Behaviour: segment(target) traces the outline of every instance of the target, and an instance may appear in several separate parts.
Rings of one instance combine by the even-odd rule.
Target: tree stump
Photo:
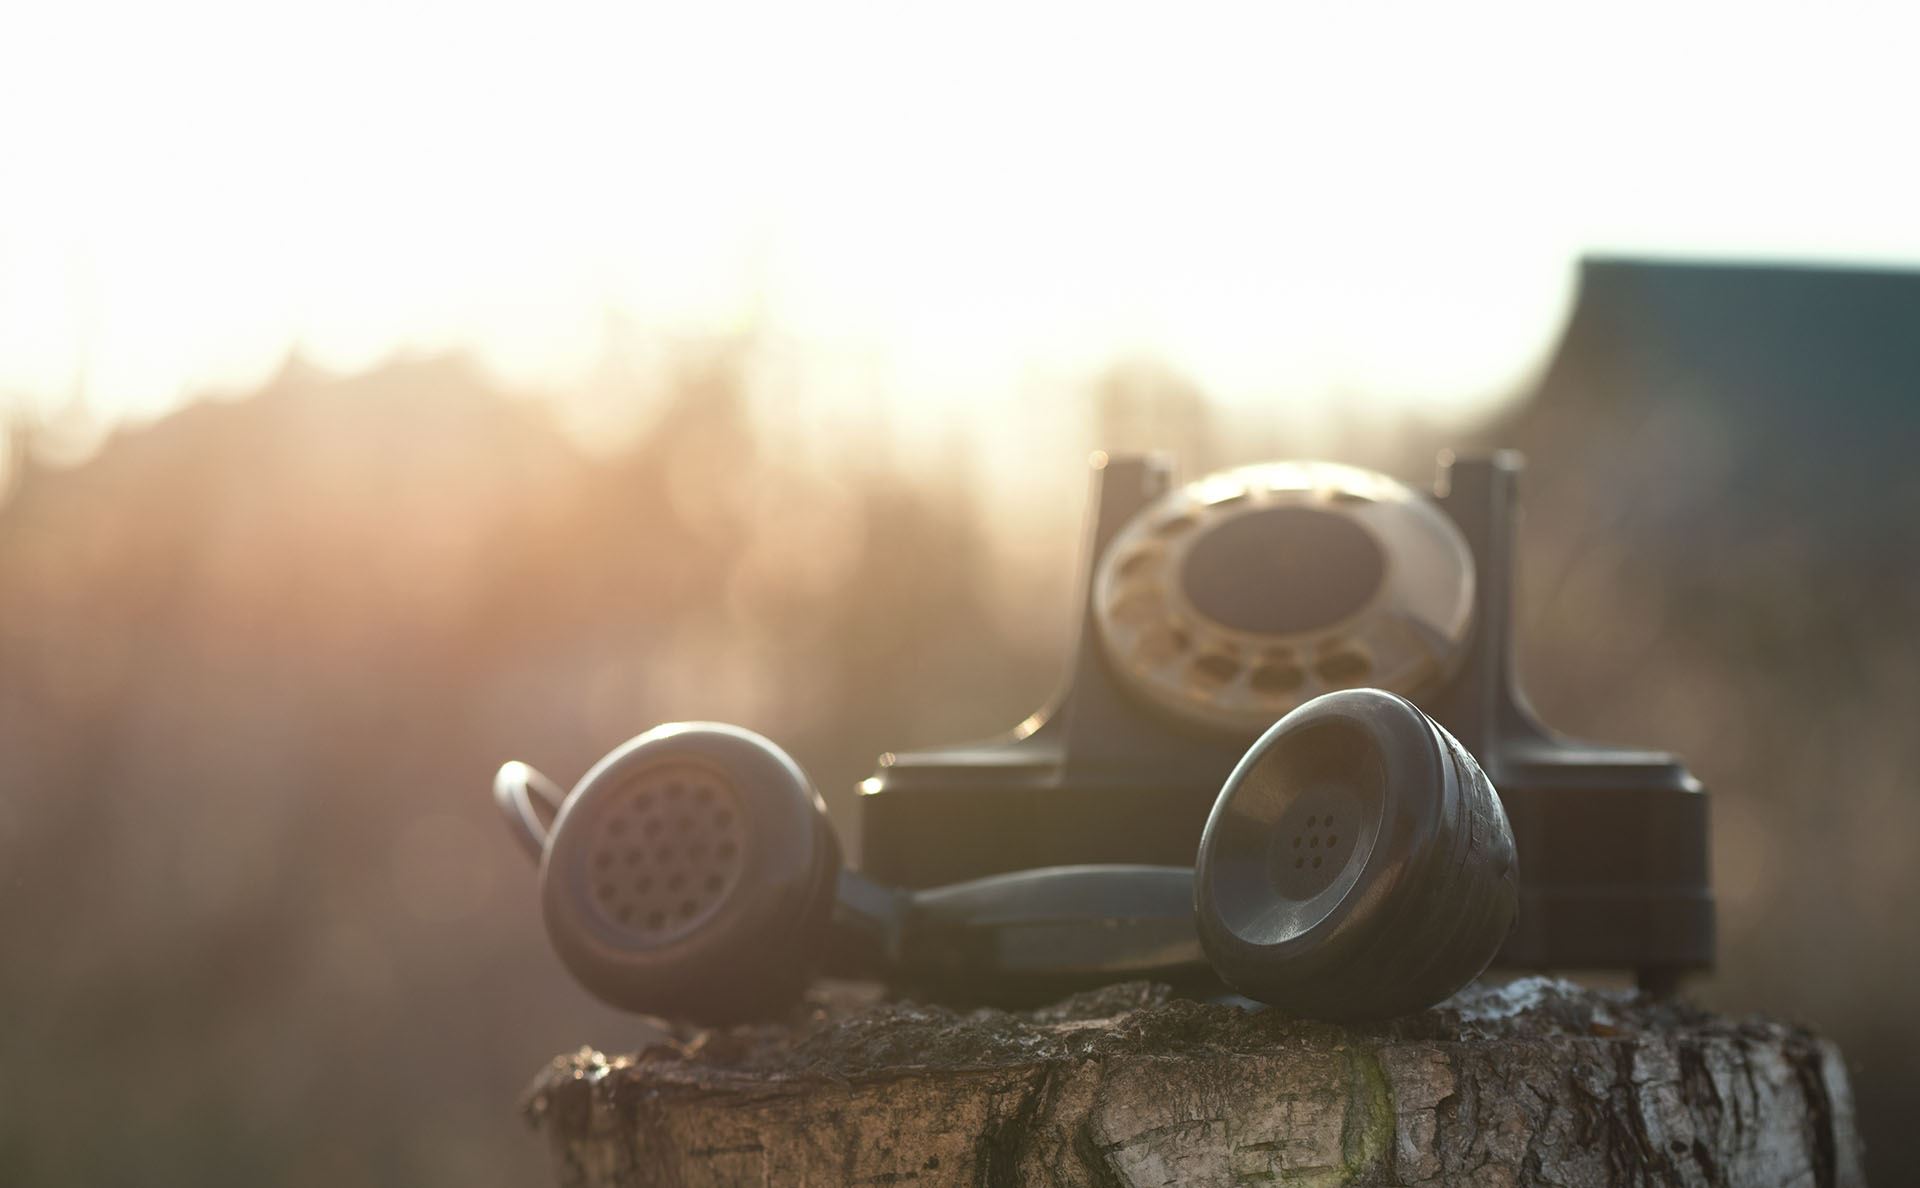
[[[964,1011],[827,994],[782,1024],[680,1033],[635,1055],[610,1058],[589,1049],[557,1060],[536,1080],[525,1109],[547,1135],[563,1186],[914,1185],[1160,1186],[1165,1185],[1658,1185],[1853,1186],[1863,1183],[1848,1082],[1836,1047],[1801,1029],[1772,1021],[1723,1019],[1686,1006],[1532,977],[1500,988],[1472,988],[1440,1008],[1374,1027],[1344,1027],[1174,998],[1161,987],[1135,983],[1081,995],[1040,1011]]]

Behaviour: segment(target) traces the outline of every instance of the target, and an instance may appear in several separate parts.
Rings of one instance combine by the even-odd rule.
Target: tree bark
[[[1026,1185],[1098,1188],[1173,1185],[1655,1185],[1850,1188],[1863,1183],[1847,1078],[1837,1049],[1803,1030],[1768,1020],[1729,1020],[1683,1006],[1532,978],[1505,987],[1471,989],[1441,1008],[1375,1027],[1342,1027],[1172,998],[1160,987],[1134,984],[1081,995],[1039,1012],[960,1011],[828,994],[783,1023],[711,1032],[683,1031],[632,1056],[610,1058],[589,1050],[556,1060],[536,1081],[525,1107],[548,1138],[563,1186]]]

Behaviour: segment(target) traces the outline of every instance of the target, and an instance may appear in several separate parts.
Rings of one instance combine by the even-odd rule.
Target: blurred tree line
[[[983,599],[978,523],[953,459],[909,479],[885,463],[810,464],[758,435],[744,409],[739,350],[691,351],[651,430],[623,451],[597,458],[573,449],[538,402],[510,400],[457,360],[406,363],[340,381],[294,365],[249,400],[195,405],[153,426],[121,433],[80,469],[24,467],[0,520],[0,839],[11,892],[0,903],[10,959],[1,978],[0,1180],[11,1183],[526,1183],[545,1172],[512,1107],[517,1089],[548,1056],[583,1042],[630,1043],[640,1026],[590,1003],[549,958],[536,916],[532,869],[506,843],[484,794],[494,765],[518,755],[568,780],[613,745],[655,721],[693,716],[738,720],[786,741],[829,790],[848,792],[880,751],[939,726],[987,734],[1046,688],[1047,659],[996,650]]]
[[[593,1004],[547,953],[530,868],[496,823],[485,791],[499,761],[522,757],[567,783],[613,744],[662,719],[736,720],[781,740],[813,774],[850,841],[852,789],[881,751],[987,735],[1013,725],[1053,691],[1069,639],[1080,505],[1040,501],[1017,527],[987,510],[980,457],[901,446],[875,430],[831,455],[790,449],[748,399],[750,349],[726,343],[686,351],[645,430],[619,449],[584,452],[556,428],[549,404],[508,394],[457,359],[399,362],[353,378],[327,377],[295,363],[244,401],[203,401],[151,426],[121,431],[85,466],[52,469],[20,453],[0,525],[0,925],[8,956],[0,977],[0,1182],[27,1184],[517,1184],[545,1182],[544,1153],[514,1114],[515,1095],[547,1058],[580,1045],[631,1047],[646,1025]],[[1714,787],[1726,970],[1709,995],[1742,1008],[1812,1016],[1863,1062],[1862,1097],[1910,1102],[1917,1026],[1900,1008],[1915,954],[1888,949],[1870,924],[1911,891],[1915,691],[1914,556],[1867,553],[1850,572],[1804,572],[1819,521],[1773,504],[1712,540],[1673,536],[1676,509],[1717,507],[1740,474],[1730,427],[1666,407],[1531,413],[1449,434],[1416,420],[1336,415],[1316,435],[1269,420],[1226,417],[1179,374],[1138,362],[1114,368],[1085,394],[1078,428],[1044,453],[1075,483],[1086,446],[1175,449],[1184,474],[1272,456],[1328,455],[1426,482],[1437,445],[1521,444],[1532,450],[1522,582],[1524,667],[1547,720],[1574,733],[1681,750]],[[1008,565],[1001,536],[1050,541],[1045,561]],[[1896,496],[1920,507],[1910,473]]]

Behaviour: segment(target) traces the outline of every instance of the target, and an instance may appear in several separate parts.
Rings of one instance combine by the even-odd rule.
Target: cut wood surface
[[[525,1109],[550,1142],[559,1183],[570,1186],[1035,1185],[1110,1188],[1171,1185],[1735,1185],[1851,1188],[1862,1183],[1848,1082],[1836,1048],[1802,1029],[1763,1019],[1728,1019],[1687,1007],[1533,977],[1498,988],[1472,988],[1440,1008],[1374,1027],[1341,1027],[1171,997],[1161,986],[1114,986],[1032,1012],[962,1011],[878,999],[843,987],[815,998],[786,1022],[718,1031],[683,1030],[635,1055],[607,1056],[589,1049],[557,1060],[536,1079]]]

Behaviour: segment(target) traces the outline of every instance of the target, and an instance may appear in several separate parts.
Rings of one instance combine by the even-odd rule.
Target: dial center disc
[[[1309,507],[1279,506],[1249,511],[1210,527],[1191,545],[1181,575],[1182,587],[1197,610],[1229,628],[1265,635],[1295,635],[1318,630],[1357,613],[1375,597],[1386,574],[1386,560],[1372,534],[1349,517]]]

